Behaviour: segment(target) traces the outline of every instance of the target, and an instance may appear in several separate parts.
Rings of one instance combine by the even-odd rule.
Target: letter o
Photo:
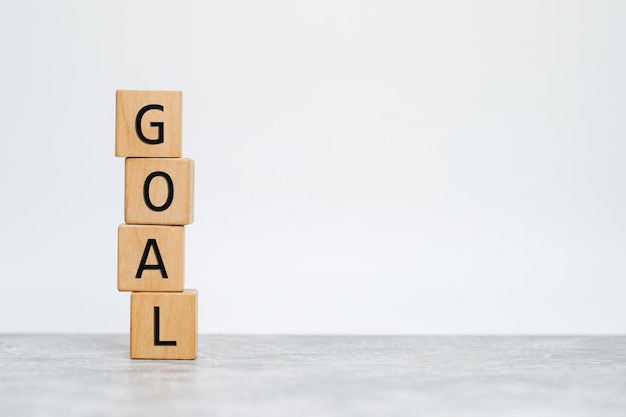
[[[172,203],[174,195],[174,189],[173,182],[171,178],[167,173],[160,171],[155,171],[148,175],[144,182],[143,193],[144,201],[150,210],[158,212],[164,211],[168,209]],[[168,195],[166,200],[164,204],[160,206],[156,206],[151,202],[150,197],[149,191],[151,182],[155,177],[161,177],[165,179],[167,183],[168,189]]]

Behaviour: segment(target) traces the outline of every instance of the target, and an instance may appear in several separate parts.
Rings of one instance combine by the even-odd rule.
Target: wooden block
[[[125,223],[130,224],[141,224],[184,225],[193,223],[193,193],[194,165],[193,160],[184,158],[127,158],[125,162]]]
[[[182,292],[184,285],[184,226],[127,225],[123,224],[118,227],[118,291]]]
[[[131,358],[136,359],[195,359],[197,352],[197,290],[185,290],[180,293],[165,293],[135,292],[131,293],[131,315],[130,344]]]
[[[116,95],[116,144],[115,155],[125,157],[182,157],[182,93],[178,91],[143,91],[117,90]]]

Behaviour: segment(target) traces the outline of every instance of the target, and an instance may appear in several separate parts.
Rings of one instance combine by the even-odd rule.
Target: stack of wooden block
[[[193,186],[194,160],[182,158],[182,93],[178,91],[121,91],[116,92],[116,156],[125,157],[125,224],[120,225],[118,231],[118,291],[131,291],[130,355],[135,359],[195,359],[197,350],[197,290],[184,289],[184,226],[193,222]]]

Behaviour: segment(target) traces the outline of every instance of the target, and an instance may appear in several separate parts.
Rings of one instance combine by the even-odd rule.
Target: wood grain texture
[[[116,136],[115,155],[123,157],[180,157],[182,153],[182,93],[178,91],[147,91],[117,90],[116,95]],[[150,105],[162,106],[162,110],[154,108],[146,111],[141,115],[141,110]],[[139,132],[136,125],[139,114],[140,127]],[[142,141],[140,134],[144,136],[149,141]],[[162,143],[156,143],[160,138]]]
[[[190,159],[184,158],[127,158],[125,162],[125,223],[130,224],[176,225],[185,225],[193,222],[194,161]],[[149,200],[147,201],[143,191],[147,187]],[[155,211],[154,207],[166,208],[162,211]],[[171,180],[171,184],[168,183],[167,175]],[[168,206],[168,200],[171,196],[171,201]],[[154,205],[151,209],[150,204]],[[157,173],[163,173],[156,176]]]
[[[136,359],[195,359],[197,354],[197,291],[187,289],[180,293],[169,293],[135,292],[131,293],[131,311],[130,346],[131,358]],[[155,316],[158,307],[158,319],[155,323]],[[158,335],[154,332],[158,322]]]
[[[127,225],[123,224],[118,227],[118,291],[160,292],[182,292],[184,287],[184,226],[176,226]]]

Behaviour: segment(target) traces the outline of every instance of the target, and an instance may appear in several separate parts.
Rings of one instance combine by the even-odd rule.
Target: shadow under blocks
[[[184,289],[184,226],[193,223],[194,161],[182,157],[182,93],[178,91],[141,91],[117,90],[116,95],[116,137],[115,156],[125,157],[124,223],[118,227],[118,291],[131,291],[130,357],[134,359],[195,359],[197,354],[197,290]]]

